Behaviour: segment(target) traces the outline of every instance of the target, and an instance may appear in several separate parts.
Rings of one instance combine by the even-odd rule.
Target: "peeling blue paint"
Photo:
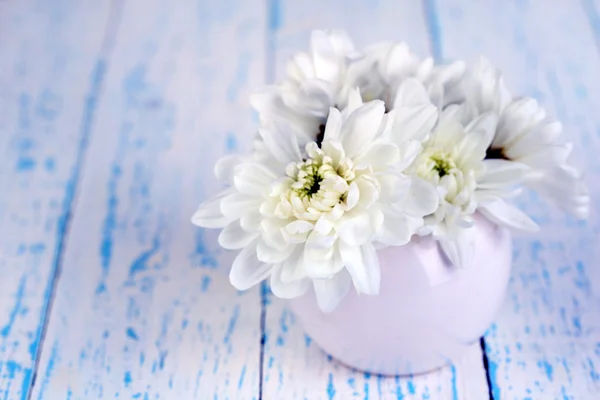
[[[27,280],[27,276],[23,275],[20,280],[14,298],[15,298],[15,304],[9,315],[9,319],[7,323],[0,331],[0,336],[7,338],[10,333],[12,328],[15,323],[17,317],[22,309],[25,290]]]
[[[159,250],[161,246],[161,242],[159,236],[159,232],[157,231],[152,241],[151,248],[142,252],[132,263],[129,269],[129,279],[133,279],[137,273],[144,271],[148,269],[148,262]]]
[[[451,374],[452,374],[451,378],[452,398],[453,400],[457,400],[459,399],[458,394],[457,379],[456,368],[453,363],[451,366]]]
[[[416,392],[416,390],[412,378],[410,378],[407,383],[407,389],[409,393],[414,395]]]
[[[17,160],[16,169],[19,172],[30,171],[34,169],[36,167],[37,163],[35,159],[29,157],[23,156],[22,156]]]
[[[309,347],[310,346],[312,342],[312,338],[306,334],[304,334],[305,344],[306,347]]]
[[[196,229],[195,234],[195,252],[193,253],[191,258],[193,263],[200,266],[212,269],[216,269],[218,266],[218,262],[210,253],[207,249],[204,240],[204,229]]]
[[[396,391],[395,396],[396,394],[396,400],[403,400],[405,396],[404,395],[402,392],[401,387],[400,377],[399,376],[395,376]]]
[[[364,394],[364,400],[368,400],[369,398],[369,382],[371,375],[370,373],[366,372],[364,374],[364,378],[365,380],[363,388]]]
[[[124,381],[124,386],[127,388],[132,381],[131,371],[126,371],[124,374],[123,383]]]
[[[127,337],[136,341],[139,341],[139,337],[135,330],[131,327],[129,327],[126,329],[126,333]]]
[[[54,172],[56,168],[56,163],[54,158],[50,157],[48,157],[44,162],[44,166],[47,172]]]
[[[158,366],[161,371],[162,369],[163,371],[164,367],[165,360],[168,354],[168,352],[167,350],[163,350],[159,352],[159,361]]]
[[[545,360],[538,361],[538,366],[543,369],[548,379],[551,381],[553,380],[553,369],[552,365]]]
[[[238,147],[237,138],[233,132],[228,132],[226,138],[226,147],[228,152],[232,152],[236,151]]]
[[[206,292],[208,289],[212,280],[211,276],[205,275],[202,277],[201,284],[201,290],[202,292]]]
[[[228,324],[227,330],[224,337],[223,342],[224,344],[228,344],[235,328],[236,323],[239,316],[239,306],[237,303],[235,307],[234,306],[233,312]]]
[[[336,391],[334,387],[333,380],[333,374],[331,373],[329,373],[328,382],[326,391],[327,391],[328,398],[329,400],[333,400],[335,395]]]

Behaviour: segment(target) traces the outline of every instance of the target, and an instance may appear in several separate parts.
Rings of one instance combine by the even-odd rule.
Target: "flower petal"
[[[554,144],[562,131],[562,126],[560,122],[551,120],[546,120],[536,126],[521,137],[516,140],[512,145],[504,150],[505,153],[510,159],[517,160],[535,152],[542,148]]]
[[[503,186],[518,183],[525,177],[530,168],[525,165],[520,163],[507,160],[502,160],[490,159],[484,161],[485,169],[477,183],[477,188],[484,188],[493,187],[497,185],[501,185]]]
[[[527,232],[535,232],[539,231],[538,225],[519,209],[507,203],[503,199],[499,199],[491,203],[481,205],[478,207],[478,211],[491,221],[502,226]]]
[[[282,121],[277,121],[269,128],[263,128],[258,130],[259,134],[263,139],[266,146],[276,160],[285,165],[290,162],[295,161],[300,161],[302,158],[296,135],[293,131],[291,127]]]
[[[242,157],[238,154],[231,154],[220,158],[215,165],[214,170],[216,177],[220,180],[224,182],[232,184],[234,175],[235,167],[242,161]]]
[[[565,165],[559,165],[542,171],[538,171],[530,177],[526,177],[526,185],[546,196],[562,209],[580,219],[585,219],[589,216],[590,200],[589,191],[582,179],[581,173],[571,166]]]
[[[191,218],[191,222],[195,225],[206,228],[222,228],[235,219],[225,215],[221,210],[221,203],[231,191],[228,190],[223,192],[212,198],[200,204],[198,208]]]
[[[380,189],[377,181],[366,176],[361,176],[352,183],[356,184],[359,190],[359,200],[358,204],[361,208],[366,209],[370,208],[372,204],[376,202],[379,197],[379,193]]]
[[[356,246],[364,244],[371,239],[373,233],[370,218],[368,213],[363,211],[353,214],[349,213],[344,216],[337,226],[336,230],[341,240],[342,240],[347,244]]]
[[[375,295],[379,293],[380,281],[381,278],[380,273],[379,261],[375,250],[371,242],[361,246],[352,246],[344,243],[340,243],[340,253],[345,266],[351,277],[355,287],[359,292],[371,295]]]
[[[380,187],[380,201],[386,204],[392,204],[400,201],[405,198],[411,186],[411,179],[403,174],[393,174],[380,175],[378,179]]]
[[[411,176],[411,185],[403,204],[405,212],[413,216],[422,217],[434,213],[437,209],[439,205],[439,197],[435,186],[428,182],[415,176]]]
[[[345,266],[338,251],[337,246],[333,244],[327,248],[320,248],[308,245],[308,242],[304,249],[304,269],[308,277],[314,279],[328,278],[334,276]]]
[[[269,168],[262,164],[252,162],[254,163],[242,163],[237,166],[234,177],[234,186],[242,193],[257,196],[263,196],[267,194],[273,181],[277,179],[277,177]]]
[[[499,120],[496,135],[493,142],[493,148],[504,148],[508,147],[516,140],[520,138],[529,131],[534,124],[540,121],[543,117],[543,110],[541,110],[536,100],[531,98],[523,98],[514,101],[509,104],[502,113]]]
[[[520,158],[519,161],[530,166],[542,168],[547,168],[548,166],[566,164],[569,156],[572,150],[572,143],[567,143],[565,144],[548,146],[544,147],[533,153]]]
[[[243,229],[249,232],[256,231],[260,230],[260,223],[263,218],[259,211],[254,212],[250,212],[244,215],[240,219],[240,224]]]
[[[389,143],[377,143],[370,146],[367,151],[355,159],[355,165],[362,165],[371,167],[375,171],[377,171],[388,167],[400,161],[400,150],[397,145]]]
[[[465,130],[467,133],[470,142],[473,143],[473,151],[478,154],[483,153],[489,148],[494,136],[494,135],[498,121],[496,114],[488,112],[479,116],[468,125]]]
[[[257,258],[262,262],[270,264],[282,263],[291,255],[295,248],[294,244],[290,244],[280,250],[271,246],[263,240],[258,240],[256,247]]]
[[[437,108],[431,101],[429,95],[421,83],[415,79],[411,78],[405,81],[400,87],[397,93],[394,103],[394,121],[393,134],[395,143],[401,143],[407,140],[424,140],[431,132],[437,120]]]
[[[287,233],[291,235],[302,235],[306,234],[314,228],[314,224],[310,222],[303,220],[295,220],[295,221],[288,223],[285,228]]]
[[[412,224],[411,218],[401,212],[397,212],[390,207],[384,209],[384,213],[383,228],[377,233],[377,240],[382,243],[388,246],[400,246],[408,243],[418,227],[418,224]],[[421,226],[422,224],[422,218],[421,220]]]
[[[318,305],[322,312],[327,313],[333,311],[347,294],[351,285],[351,278],[347,271],[343,270],[330,279],[317,279],[313,280],[313,285]]]
[[[355,207],[358,203],[360,194],[359,189],[359,188],[356,182],[352,182],[349,187],[346,198],[346,211],[348,211]]]
[[[341,129],[340,136],[341,141],[348,157],[353,157],[364,151],[378,133],[381,125],[383,116],[385,112],[385,107],[383,102],[379,100],[374,100],[360,107],[350,114],[348,118],[344,123]]]
[[[329,110],[329,114],[327,120],[325,128],[323,140],[337,140],[339,137],[342,124],[342,117],[340,112],[338,109],[331,107]]]
[[[345,32],[338,30],[325,31],[315,30],[311,36],[311,52],[313,63],[315,67],[316,77],[322,80],[329,81],[335,80],[338,76],[340,72],[340,61],[344,61],[344,55],[352,51],[353,47],[352,42]]]
[[[364,104],[362,98],[359,88],[352,88],[348,96],[347,104],[342,112],[342,116],[346,117],[352,112]]]
[[[239,218],[251,212],[254,212],[260,210],[261,202],[260,198],[251,196],[237,192],[230,193],[223,198],[220,203],[220,210],[222,214],[231,220]]]
[[[475,87],[469,89],[473,94],[474,100],[480,112],[491,111],[499,113],[504,109],[510,100],[510,95],[504,85],[502,76],[497,69],[493,67],[487,59],[481,57],[474,66],[472,74],[474,78]]]
[[[280,298],[289,299],[299,297],[306,293],[309,287],[310,280],[305,278],[290,282],[285,282],[281,280],[281,273],[283,268],[283,264],[278,264],[273,267],[270,279],[270,288],[274,295]]]
[[[256,247],[251,245],[244,248],[235,259],[231,268],[229,277],[232,285],[239,290],[245,290],[257,284],[269,276],[272,269],[272,265],[266,264],[259,261],[256,255]]]
[[[438,239],[438,244],[444,253],[456,268],[468,268],[471,266],[474,254],[475,244],[475,229],[467,228],[457,228],[452,238],[444,238]]]
[[[431,139],[433,145],[441,149],[448,151],[452,150],[466,135],[464,128],[460,123],[452,118],[445,118],[440,120]]]
[[[221,232],[218,238],[219,245],[225,249],[234,250],[242,249],[248,245],[258,236],[258,232],[249,232],[244,230],[241,226],[239,220],[235,220],[227,225]]]
[[[282,281],[288,283],[308,277],[307,276],[304,260],[304,250],[303,246],[296,246],[291,256],[286,260],[282,264],[282,268],[280,277]]]

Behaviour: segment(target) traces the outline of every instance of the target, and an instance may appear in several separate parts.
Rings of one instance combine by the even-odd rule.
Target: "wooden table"
[[[284,302],[270,295],[264,287],[237,294],[226,278],[232,255],[217,248],[216,232],[197,229],[188,221],[199,201],[219,189],[211,167],[221,154],[248,150],[258,120],[247,103],[251,90],[280,76],[291,53],[307,47],[310,29],[324,27],[346,28],[360,45],[383,39],[407,40],[416,53],[434,55],[437,60],[468,59],[484,53],[503,71],[512,90],[538,99],[564,123],[567,136],[575,143],[575,163],[586,169],[594,205],[600,204],[600,2],[592,0],[521,1],[397,0],[277,1],[210,0],[182,1],[0,0],[0,357],[0,399],[353,399],[600,399],[600,226],[596,210],[587,224],[566,217],[531,193],[518,202],[543,228],[539,236],[515,236],[514,267],[506,303],[483,341],[457,364],[426,375],[392,379],[354,372],[332,362],[305,336]]]

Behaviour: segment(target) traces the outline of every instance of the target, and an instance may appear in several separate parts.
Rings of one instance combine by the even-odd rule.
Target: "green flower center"
[[[433,168],[438,174],[440,178],[444,176],[449,175],[454,168],[456,168],[456,165],[452,159],[445,154],[441,153],[437,153],[430,157],[433,162]]]
[[[314,195],[318,193],[321,188],[321,184],[326,176],[337,173],[330,163],[326,162],[324,163],[322,159],[314,159],[310,158],[299,165],[296,173],[291,175],[297,180],[291,185],[301,198],[306,197],[310,199]]]

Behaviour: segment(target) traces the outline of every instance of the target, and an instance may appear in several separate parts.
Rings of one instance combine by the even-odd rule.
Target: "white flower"
[[[384,105],[380,100],[362,104],[356,92],[343,116],[335,107],[330,109],[321,147],[310,141],[302,152],[295,134],[288,129],[275,126],[260,130],[263,144],[276,162],[269,165],[254,160],[237,162],[231,157],[219,164],[220,176],[229,178],[234,186],[199,207],[191,221],[202,227],[224,227],[218,242],[227,249],[241,250],[231,267],[230,280],[237,289],[246,289],[269,277],[273,293],[279,297],[290,298],[303,295],[312,281],[320,308],[326,312],[332,310],[345,295],[352,282],[359,293],[378,294],[380,277],[376,246],[406,244],[423,222],[423,216],[432,213],[437,206],[437,196],[432,186],[416,177],[406,177],[402,172],[415,158],[421,147],[403,139],[403,130],[392,130],[393,114],[385,114]]]
[[[288,64],[286,78],[279,84],[270,86],[254,94],[251,98],[252,105],[258,111],[262,124],[269,124],[275,120],[285,120],[294,131],[301,146],[311,141],[322,140],[323,131],[330,107],[342,108],[340,104],[340,90],[345,80],[349,59],[357,56],[352,42],[345,32],[337,30],[324,31],[314,30],[311,36],[311,49],[309,53],[296,53]]]
[[[490,146],[487,150],[486,159],[505,160],[525,165],[530,168],[523,183],[547,196],[564,210],[579,218],[586,218],[589,213],[589,197],[587,188],[582,181],[582,174],[567,162],[573,146],[569,143],[562,143],[558,140],[562,132],[561,123],[547,117],[545,112],[533,98],[513,99],[505,87],[500,73],[489,64],[485,59],[481,59],[465,80],[463,88],[464,103],[459,106],[450,106],[447,111],[455,115],[462,123],[467,124],[482,113],[493,111],[500,117]]]
[[[434,66],[432,58],[428,57],[422,60],[410,51],[408,45],[403,42],[385,42],[368,47],[362,52],[362,56],[354,61],[348,71],[342,94],[359,87],[364,101],[379,99],[385,102],[387,110],[391,109],[399,88],[407,79],[413,78],[418,80],[426,89],[432,102],[439,108],[454,101],[457,93],[456,87],[461,83],[465,68],[464,62],[460,61],[445,65]]]
[[[515,195],[515,187],[523,178],[525,169],[522,165],[501,160],[484,160],[496,128],[497,118],[494,113],[489,112],[479,116],[464,128],[452,115],[443,114],[431,137],[425,141],[423,150],[411,167],[412,172],[435,185],[439,196],[439,206],[435,212],[425,218],[425,226],[421,229],[420,234],[432,234],[439,242],[441,247],[455,266],[468,267],[473,253],[473,214],[477,209],[490,219],[518,229],[534,230],[538,227],[529,218],[516,208],[506,203],[504,199]]]

